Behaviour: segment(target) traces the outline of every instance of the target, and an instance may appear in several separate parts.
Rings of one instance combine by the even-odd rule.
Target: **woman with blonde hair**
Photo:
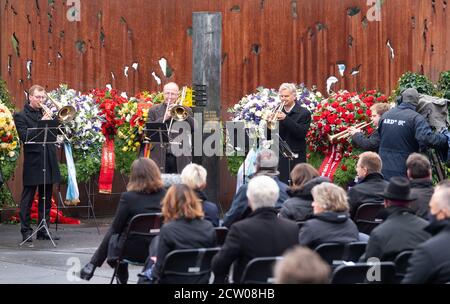
[[[90,280],[92,277],[96,268],[101,266],[108,257],[108,264],[113,267],[115,266],[114,259],[108,251],[109,242],[113,240],[119,244],[122,233],[126,230],[129,220],[138,214],[144,213],[159,212],[161,211],[160,203],[164,197],[165,192],[161,178],[160,170],[153,160],[146,158],[139,158],[132,162],[130,179],[127,188],[127,192],[122,193],[113,221],[102,242],[92,257],[90,262],[81,269],[80,273],[80,277],[85,280]],[[128,263],[121,263],[118,268],[117,279],[118,283],[125,284],[128,279]]]
[[[216,236],[214,228],[211,222],[203,219],[204,215],[201,204],[194,191],[184,184],[177,184],[170,187],[165,197],[162,202],[162,211],[164,218],[164,224],[160,231],[159,236],[152,241],[150,256],[156,256],[156,262],[151,272],[152,282],[158,282],[161,274],[161,268],[167,255],[173,250],[182,249],[208,248],[216,246]],[[189,281],[190,278],[186,278],[182,281],[169,283],[208,283],[209,276],[202,278],[192,278],[196,281]],[[152,252],[152,248],[157,248],[156,253]],[[152,267],[147,264],[147,268]]]
[[[347,243],[359,240],[359,233],[356,225],[350,218],[348,213],[349,209],[346,192],[338,186],[328,182],[315,186],[312,190],[313,201],[312,205],[313,209],[314,217],[306,222],[299,231],[299,241],[300,245],[307,246],[313,249],[324,243]]]

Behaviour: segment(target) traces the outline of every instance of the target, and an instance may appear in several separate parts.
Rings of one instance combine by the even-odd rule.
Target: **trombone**
[[[168,132],[170,133],[173,121],[175,120],[178,121],[183,121],[187,119],[189,114],[188,113],[188,108],[182,105],[182,104],[185,99],[186,95],[187,87],[183,87],[182,91],[181,96],[170,110],[170,114],[171,120],[169,125]],[[168,105],[165,112],[164,117],[165,117],[169,108],[169,105]]]
[[[328,135],[328,138],[330,142],[332,142],[336,140],[344,139],[350,136],[349,129],[347,129],[345,130],[333,135]],[[366,127],[370,125],[372,123],[370,122],[363,122],[358,124],[354,127],[357,129],[361,129]]]
[[[76,114],[76,110],[74,106],[70,105],[62,106],[62,105],[47,94],[46,93],[47,98],[55,105],[58,110],[56,114],[56,118],[63,124],[67,123],[71,121],[75,118]],[[41,106],[47,114],[53,118],[53,114],[51,110],[43,103],[41,103]]]
[[[285,103],[285,101],[281,102],[280,100],[280,102],[276,108],[274,108],[274,109],[270,115],[271,119],[267,120],[267,128],[271,130],[275,130],[277,121],[276,113],[282,111],[284,107]]]

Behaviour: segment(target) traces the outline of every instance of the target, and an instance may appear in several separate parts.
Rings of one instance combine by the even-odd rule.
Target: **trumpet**
[[[76,108],[71,105],[63,106],[58,102],[52,98],[47,94],[46,93],[47,98],[55,105],[58,110],[57,114],[56,112],[56,117],[60,122],[64,124],[69,122],[73,120],[75,118],[76,112]],[[53,113],[51,112],[49,108],[42,103],[41,106],[48,115],[52,115],[50,116],[53,117]]]
[[[281,102],[280,102],[278,106],[274,109],[270,115],[271,119],[267,120],[267,128],[271,130],[272,130],[276,129],[276,125],[277,121],[276,113],[282,111],[283,107],[284,109],[285,101]]]
[[[333,141],[346,138],[350,136],[349,129],[347,129],[345,130],[333,135],[328,135],[328,138],[330,142],[334,142]],[[358,124],[354,127],[357,129],[361,129],[366,127],[372,123],[370,122],[363,122]]]

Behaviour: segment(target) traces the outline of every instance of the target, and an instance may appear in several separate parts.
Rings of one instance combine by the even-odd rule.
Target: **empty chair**
[[[145,213],[136,215],[132,218],[122,237],[119,239],[117,247],[116,249],[110,248],[110,250],[118,250],[118,257],[110,283],[112,284],[117,273],[120,262],[124,261],[133,264],[143,265],[145,262],[149,254],[148,248],[153,238],[158,234],[163,222],[162,213]]]
[[[246,266],[243,272],[241,283],[244,284],[269,284],[273,283],[273,272],[276,261],[282,259],[280,255],[279,257],[261,257],[252,259]]]
[[[214,227],[216,234],[217,245],[221,246],[224,244],[226,236],[228,233],[229,229],[226,227]]]
[[[160,279],[155,283],[168,284],[205,284],[209,283],[211,272],[211,261],[214,256],[220,249],[220,247],[216,247],[212,248],[186,249],[181,249],[172,251],[166,256],[161,269]]]
[[[327,263],[332,266],[341,264],[343,260],[346,245],[343,243],[325,243],[316,247],[315,250],[321,257]]]
[[[345,253],[343,259],[343,260],[347,261],[358,262],[360,257],[364,254],[366,249],[367,243],[365,242],[353,242],[346,244],[346,246]]]
[[[376,216],[384,209],[384,205],[379,203],[365,203],[358,207],[354,219],[359,231],[363,233],[370,234],[371,231],[383,221]]]
[[[409,263],[409,259],[411,256],[413,251],[411,250],[407,250],[402,252],[397,255],[394,261],[396,269],[396,272],[398,276],[402,277],[406,275],[407,270]]]
[[[346,265],[344,264],[337,267],[333,272],[331,280],[331,284],[361,284],[365,283],[390,284],[397,282],[395,274],[395,264],[392,262],[381,262],[376,264],[358,263],[350,265]]]

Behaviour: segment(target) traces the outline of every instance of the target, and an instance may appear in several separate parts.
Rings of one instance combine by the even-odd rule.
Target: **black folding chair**
[[[411,250],[406,250],[398,254],[394,260],[396,271],[397,277],[398,275],[400,280],[402,278],[406,275],[410,257],[411,257],[413,251]]]
[[[269,284],[273,283],[273,269],[276,262],[277,261],[282,259],[281,255],[276,257],[263,257],[255,258],[248,262],[243,272],[241,280],[241,284]]]
[[[171,251],[166,257],[162,266],[159,280],[155,283],[166,284],[208,284],[210,279],[212,268],[211,263],[214,256],[220,251],[220,247],[215,247],[213,248],[183,249]]]
[[[354,221],[357,226],[359,231],[369,235],[374,228],[379,225],[383,221],[376,216],[384,209],[384,204],[378,203],[366,203],[359,206],[354,217]]]
[[[136,215],[131,219],[125,231],[123,237],[122,235],[119,242],[120,250],[118,257],[110,283],[112,284],[117,274],[120,262],[125,262],[133,264],[142,265],[144,264],[149,254],[149,246],[153,238],[158,235],[163,221],[162,213],[145,213]]]
[[[360,257],[365,253],[367,244],[366,242],[353,242],[346,244],[345,254],[342,260],[354,262],[358,262]]]
[[[217,244],[220,246],[222,246],[224,243],[229,230],[227,227],[215,227],[216,236]]]
[[[347,246],[343,243],[323,243],[315,248],[315,250],[321,257],[321,258],[331,266],[335,266],[341,264],[343,260],[345,251],[345,246]]]
[[[366,284],[370,283],[383,284],[392,284],[397,282],[395,272],[395,264],[392,262],[381,262],[373,264],[363,263],[357,263],[350,265],[346,265],[344,264],[337,267],[333,272],[331,280],[331,284]]]

